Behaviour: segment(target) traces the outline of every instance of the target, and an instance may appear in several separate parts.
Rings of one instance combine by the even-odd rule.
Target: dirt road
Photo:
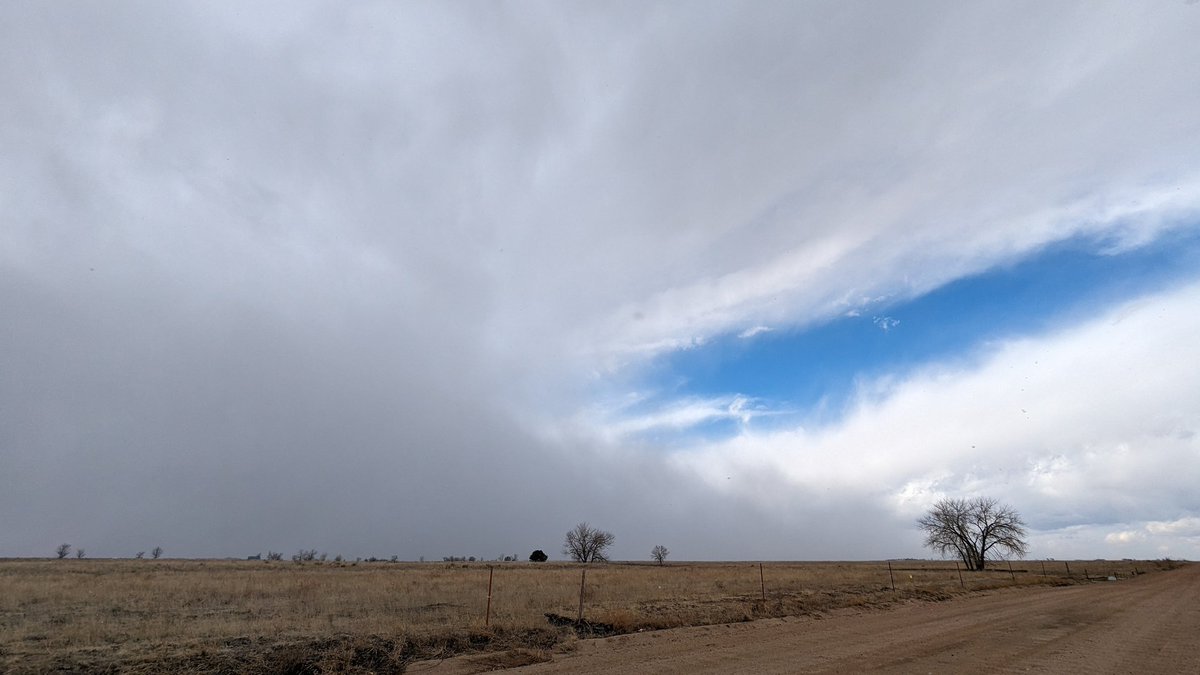
[[[837,673],[856,672],[937,673],[1200,673],[1200,565],[1192,564],[1181,569],[1125,580],[1059,588],[1011,589],[939,603],[908,604],[890,610],[835,614],[823,619],[797,618],[663,631],[582,642],[573,654],[555,654],[552,661],[507,671],[525,673]]]

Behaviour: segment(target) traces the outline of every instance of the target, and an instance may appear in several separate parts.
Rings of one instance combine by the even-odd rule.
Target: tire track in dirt
[[[575,653],[554,656],[553,661],[512,670],[519,673],[729,673],[835,673],[873,671],[904,673],[1200,673],[1200,565],[1188,565],[1181,569],[1115,582],[1102,582],[1073,587],[1009,589],[940,603],[906,604],[887,611],[858,612],[842,611],[821,619],[792,618],[661,631],[582,642]]]

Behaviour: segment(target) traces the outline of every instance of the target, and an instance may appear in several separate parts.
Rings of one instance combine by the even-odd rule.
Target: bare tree
[[[651,550],[651,556],[659,565],[663,565],[670,552],[665,546],[657,545]]]
[[[926,535],[924,544],[944,556],[957,556],[970,570],[984,570],[988,560],[1005,559],[1011,556],[1022,557],[1028,552],[1024,522],[1014,509],[989,497],[977,497],[969,499],[942,498],[917,522]]]
[[[78,548],[75,555],[77,559],[81,559],[85,558],[86,554],[85,549],[81,548]]]
[[[135,558],[138,559],[143,559],[145,555],[145,551],[140,551],[136,554]]]
[[[302,549],[292,556],[292,560],[297,563],[316,561],[318,554],[317,550],[313,549],[305,550],[307,549]]]
[[[160,558],[164,552],[161,546],[157,546],[152,549],[151,553],[151,557],[156,560]]]
[[[67,543],[63,543],[56,548],[56,555],[58,559],[62,559],[66,558],[69,554],[71,550],[71,545]]]
[[[612,533],[590,527],[588,523],[582,522],[566,533],[564,544],[563,553],[569,556],[572,560],[583,563],[608,561],[607,549],[614,543],[615,537]]]

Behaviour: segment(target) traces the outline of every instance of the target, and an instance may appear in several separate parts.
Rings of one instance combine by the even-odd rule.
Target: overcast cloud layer
[[[609,4],[126,3],[4,3],[0,13],[0,556],[47,555],[64,540],[99,556],[126,556],[161,544],[171,556],[221,556],[315,548],[334,554],[422,556],[557,553],[564,531],[582,519],[617,533],[616,558],[645,558],[661,542],[679,559],[896,557],[923,555],[913,520],[941,495],[993,494],[1026,514],[1036,557],[1200,557],[1200,274],[1063,319],[1052,331],[993,341],[860,386],[848,411],[817,426],[759,427],[741,399],[667,401],[656,418],[622,413],[645,372],[666,356],[728,334],[755,338],[914,298],[959,279],[1031,257],[1054,243],[1081,237],[1112,256],[1200,231],[1200,5],[1186,2]],[[742,421],[735,436],[656,444],[638,432],[663,424],[687,427],[716,414]]]

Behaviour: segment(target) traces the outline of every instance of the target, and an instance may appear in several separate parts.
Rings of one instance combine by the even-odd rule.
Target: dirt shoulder
[[[790,618],[650,632],[581,642],[571,654],[539,654],[550,661],[508,670],[523,673],[712,673],[743,672],[770,673],[833,673],[875,671],[903,673],[958,672],[991,673],[1163,673],[1200,672],[1200,565],[1192,564],[1170,572],[1117,581],[1056,588],[1014,588],[937,603],[908,603],[883,611],[839,611],[822,618]],[[493,660],[489,668],[479,657],[462,657],[445,661],[413,664],[408,672],[444,675],[504,667]]]

